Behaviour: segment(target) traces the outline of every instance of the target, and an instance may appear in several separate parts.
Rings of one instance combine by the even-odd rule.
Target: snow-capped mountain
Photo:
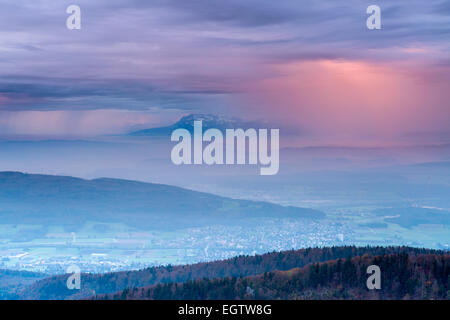
[[[265,125],[255,122],[245,121],[237,118],[227,117],[222,115],[202,114],[191,114],[181,118],[181,119],[172,125],[164,127],[145,129],[129,133],[133,136],[159,136],[170,135],[173,130],[180,128],[186,129],[192,133],[194,125],[194,121],[202,121],[203,130],[214,128],[223,131],[226,129],[235,129],[239,128],[243,129],[254,128],[267,128],[267,124]]]

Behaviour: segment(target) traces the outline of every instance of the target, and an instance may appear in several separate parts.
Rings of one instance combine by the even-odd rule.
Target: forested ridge
[[[222,299],[238,300],[245,299],[381,299],[450,299],[450,254],[428,254],[410,255],[405,252],[401,253],[372,256],[366,255],[334,260],[321,263],[314,263],[302,268],[296,268],[286,271],[279,271],[267,272],[257,276],[191,280],[184,283],[178,283],[160,284],[149,287],[127,289],[114,294],[96,296],[94,299],[143,299],[172,300],[185,299],[189,300]],[[369,276],[366,271],[369,265],[378,265],[381,270],[381,290],[368,290],[366,283]]]
[[[114,293],[131,288],[147,287],[159,284],[180,283],[202,279],[236,278],[262,275],[267,272],[286,271],[297,268],[301,269],[310,264],[342,259],[361,257],[365,255],[371,257],[405,253],[412,258],[416,256],[432,254],[438,256],[444,255],[443,251],[405,247],[366,247],[345,246],[339,247],[311,248],[270,253],[252,256],[241,256],[225,260],[193,264],[189,265],[152,267],[138,271],[115,272],[104,274],[81,274],[81,290],[68,290],[66,284],[68,275],[55,276],[37,282],[22,292],[22,299],[79,299],[101,294]]]

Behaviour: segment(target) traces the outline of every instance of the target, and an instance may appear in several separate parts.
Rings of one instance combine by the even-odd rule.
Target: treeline
[[[39,281],[32,286],[24,290],[22,298],[27,299],[73,299],[86,298],[98,294],[114,293],[129,288],[136,288],[168,283],[181,283],[193,280],[206,278],[210,279],[219,278],[253,276],[277,270],[284,271],[296,268],[301,268],[309,264],[350,257],[354,257],[366,255],[373,256],[406,253],[411,256],[427,254],[442,254],[442,251],[405,247],[365,247],[344,246],[340,247],[312,248],[269,253],[261,255],[249,256],[241,256],[226,260],[188,265],[153,267],[138,271],[118,272],[103,274],[82,274],[81,290],[69,290],[66,285],[67,275],[53,277]]]
[[[412,255],[403,253],[374,256],[365,255],[312,264],[302,268],[297,268],[287,271],[266,272],[258,276],[242,277],[228,277],[216,279],[201,279],[179,283],[159,284],[151,287],[127,289],[121,292],[113,294],[97,296],[93,299],[118,299],[193,300],[218,299],[236,300],[267,299],[415,299],[450,299],[450,254],[430,254]],[[368,290],[366,283],[368,276],[366,270],[369,265],[378,265],[381,270],[381,290]]]
[[[0,269],[0,300],[12,300],[20,298],[19,292],[29,285],[41,279],[48,277],[48,275],[40,273],[25,271],[18,271],[14,270]]]

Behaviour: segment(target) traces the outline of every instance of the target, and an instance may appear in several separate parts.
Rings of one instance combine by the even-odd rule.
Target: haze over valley
[[[450,144],[441,144],[395,147],[343,147],[335,146],[283,147],[280,152],[281,170],[277,176],[260,177],[255,166],[174,166],[169,157],[172,144],[167,138],[167,131],[157,129],[149,135],[102,136],[87,140],[0,141],[0,165],[9,171],[0,173],[1,222],[0,247],[2,258],[0,268],[60,273],[69,265],[75,263],[85,271],[100,272],[131,269],[163,264],[181,264],[227,258],[241,254],[251,254],[307,247],[353,244],[358,245],[405,245],[443,249],[449,247],[450,169]]]

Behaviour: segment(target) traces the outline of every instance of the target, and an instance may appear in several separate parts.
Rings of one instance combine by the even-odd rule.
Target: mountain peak
[[[194,121],[202,121],[203,130],[214,128],[224,131],[226,129],[233,129],[242,128],[240,129],[257,128],[261,126],[257,123],[222,115],[204,114],[200,113],[196,114],[195,113],[184,116],[174,124],[164,127],[153,128],[141,130],[130,133],[130,135],[137,136],[163,136],[170,135],[173,130],[181,128],[193,132]]]

